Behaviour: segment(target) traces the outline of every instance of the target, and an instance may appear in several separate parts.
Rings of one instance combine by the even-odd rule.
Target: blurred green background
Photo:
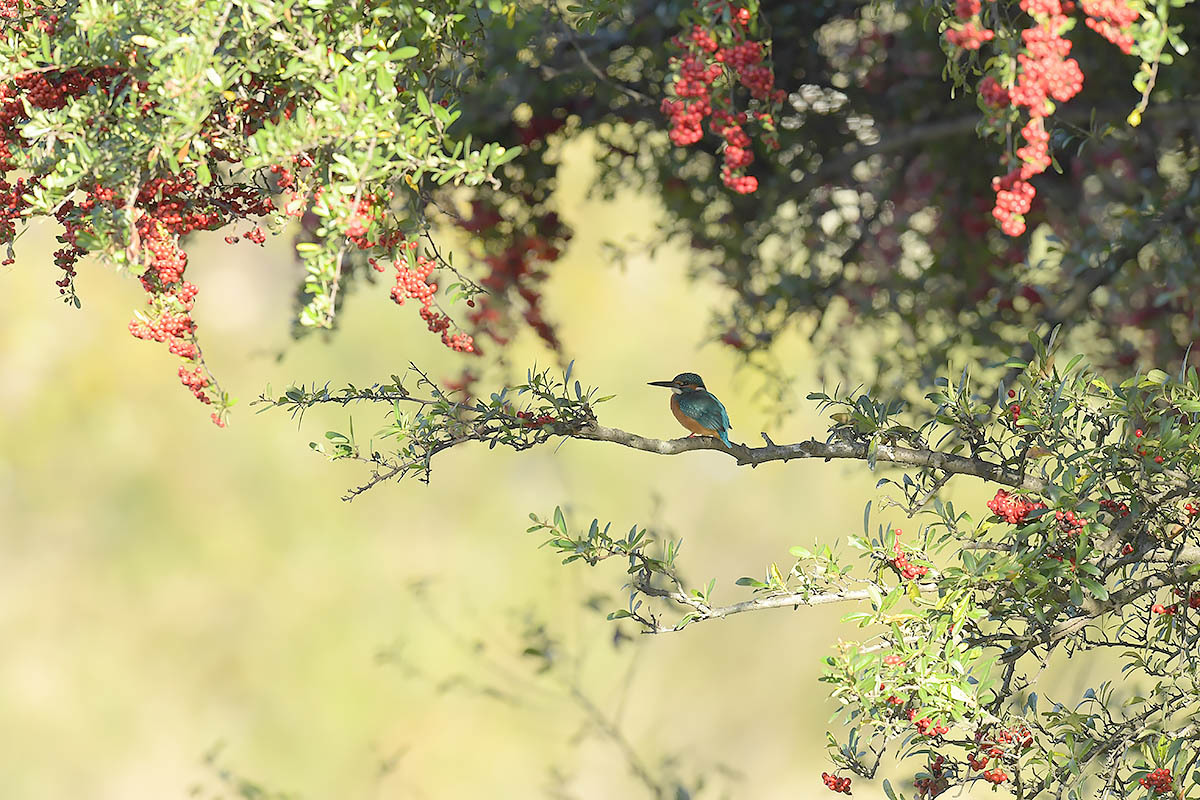
[[[280,413],[256,415],[245,403],[270,385],[278,392],[294,381],[373,382],[416,362],[438,377],[455,377],[465,363],[425,331],[413,308],[392,305],[385,284],[360,288],[346,301],[340,333],[289,342],[289,314],[298,273],[287,237],[229,247],[215,234],[191,242],[189,278],[201,288],[196,314],[207,359],[225,387],[243,400],[224,432],[176,381],[177,359],[128,335],[125,324],[144,299],[136,281],[89,262],[80,269],[81,312],[58,301],[52,227],[41,225],[18,242],[18,263],[0,272],[0,780],[5,800],[82,797],[96,800],[236,795],[203,756],[219,744],[218,764],[269,789],[307,798],[648,797],[622,746],[597,725],[590,708],[613,724],[651,774],[705,779],[704,797],[822,797],[826,719],[834,709],[816,678],[840,632],[841,608],[768,611],[695,626],[677,634],[617,641],[604,613],[622,605],[622,566],[565,566],[525,530],[529,511],[547,515],[560,503],[579,526],[597,516],[621,529],[637,522],[685,539],[680,566],[695,586],[717,577],[716,600],[730,603],[747,595],[733,580],[789,561],[788,546],[838,540],[859,531],[876,479],[862,464],[801,462],[744,469],[716,452],[665,458],[600,443],[573,442],[520,454],[460,447],[435,461],[432,484],[383,485],[348,505],[339,496],[365,476],[355,465],[328,462],[307,448],[344,417],[311,413],[301,429]],[[657,210],[646,197],[588,198],[591,164],[586,143],[570,146],[558,207],[577,235],[548,283],[546,300],[580,379],[618,397],[599,408],[602,422],[653,436],[678,436],[664,392],[644,384],[686,370],[699,371],[730,408],[736,440],[754,442],[764,429],[778,442],[822,434],[825,424],[802,397],[816,387],[814,355],[800,339],[784,343],[776,354],[794,377],[795,410],[780,424],[760,392],[764,381],[719,345],[705,344],[708,308],[728,300],[719,289],[685,283],[685,247],[615,266],[605,261],[603,241],[633,241],[649,232]],[[530,337],[516,341],[509,355],[516,368],[553,361]],[[553,639],[554,666],[521,655],[539,631]],[[950,496],[981,507],[985,487],[959,482]],[[353,412],[359,433],[378,428],[382,413],[363,407]],[[855,779],[855,796],[882,797],[879,785]]]

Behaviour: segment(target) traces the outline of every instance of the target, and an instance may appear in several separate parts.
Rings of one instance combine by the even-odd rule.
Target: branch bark
[[[570,438],[608,442],[660,455],[675,455],[698,450],[715,450],[733,456],[740,466],[756,466],[767,462],[809,458],[867,460],[869,447],[865,442],[842,440],[827,442],[812,440],[789,444],[774,444],[763,434],[768,444],[759,448],[736,443],[729,447],[712,437],[694,437],[666,440],[645,437],[615,428],[594,424],[564,435]],[[875,460],[907,467],[923,467],[941,470],[951,474],[966,475],[1044,495],[1050,484],[1046,480],[994,462],[931,450],[926,450],[881,443],[874,454]]]
[[[719,619],[739,613],[774,608],[813,606],[850,601],[868,600],[871,594],[866,590],[858,590],[827,593],[787,593],[763,596],[725,606],[712,607],[697,598],[674,590],[657,588],[643,582],[638,582],[635,587],[640,594],[664,598],[694,609],[686,621],[674,626],[660,626],[655,624],[650,633],[663,633],[679,631],[687,624],[714,619]]]

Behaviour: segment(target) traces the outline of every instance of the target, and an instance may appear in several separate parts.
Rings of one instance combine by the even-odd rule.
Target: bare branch
[[[667,440],[649,438],[614,428],[593,424],[577,431],[562,434],[571,438],[609,442],[660,455],[674,455],[697,450],[716,450],[733,456],[739,465],[756,466],[766,462],[810,458],[868,460],[867,442],[840,440],[824,443],[814,440],[782,445],[772,443],[756,448],[736,443],[728,447],[713,437],[692,437]],[[966,475],[1040,494],[1048,489],[1049,483],[1041,478],[982,459],[881,443],[874,454],[875,460],[910,467],[924,467],[942,470],[948,473]]]
[[[682,622],[674,626],[654,626],[645,632],[652,633],[663,633],[680,631],[688,624],[714,619],[720,619],[735,614],[766,609],[790,607],[797,609],[801,606],[814,606],[842,602],[867,600],[871,594],[866,590],[843,591],[823,594],[801,593],[789,593],[762,596],[726,606],[712,607],[697,598],[678,591],[654,587],[642,581],[637,581],[634,588],[642,594],[664,598],[695,609]]]

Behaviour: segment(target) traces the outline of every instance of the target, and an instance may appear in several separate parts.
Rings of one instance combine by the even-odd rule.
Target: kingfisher
[[[726,409],[716,396],[706,390],[704,382],[698,374],[689,372],[677,374],[672,380],[651,382],[647,385],[666,387],[672,390],[670,406],[675,417],[690,433],[689,437],[699,434],[719,438],[727,447],[731,446],[727,431],[732,428]]]

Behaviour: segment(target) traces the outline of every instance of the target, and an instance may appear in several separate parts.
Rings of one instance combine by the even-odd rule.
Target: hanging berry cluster
[[[823,772],[822,779],[827,788],[836,793],[852,794],[851,787],[851,778],[847,777],[841,777]]]
[[[748,194],[758,190],[758,178],[745,173],[754,160],[751,135],[745,128],[749,124],[768,150],[779,148],[774,117],[786,94],[775,86],[774,72],[769,64],[769,42],[750,37],[757,21],[750,10],[727,0],[695,0],[693,12],[687,18],[695,20],[688,31],[673,38],[670,44],[677,54],[670,59],[672,70],[668,97],[662,101],[661,110],[671,120],[670,139],[676,146],[685,147],[699,143],[704,135],[702,124],[707,118],[709,131],[720,138],[723,163],[720,171],[722,182],[735,193]],[[739,111],[740,85],[750,97]]]
[[[1076,4],[1070,0],[1020,0],[1019,6],[1032,22],[1019,32],[1020,45],[1014,66],[1003,55],[996,60],[998,72],[1012,76],[1003,82],[994,75],[985,76],[978,87],[983,103],[993,111],[992,123],[1000,127],[1026,120],[1020,129],[1021,143],[1015,150],[1016,165],[1004,175],[993,178],[992,187],[996,196],[992,213],[1005,235],[1018,236],[1026,231],[1026,219],[1037,193],[1030,179],[1046,171],[1051,163],[1046,119],[1082,90],[1084,75],[1078,61],[1068,57],[1073,43],[1063,35],[1073,27]],[[983,21],[984,15],[999,21],[1000,13],[995,11],[996,0],[987,0],[987,12],[982,0],[955,0],[955,15],[943,36],[954,49],[977,50],[984,44],[996,40],[997,31],[989,29]],[[1118,46],[1125,53],[1130,53],[1134,43],[1131,28],[1139,14],[1126,0],[1083,0],[1080,4],[1087,26]],[[1018,35],[1015,31],[1004,31],[1001,36],[1006,42]]]
[[[137,242],[141,252],[131,253],[137,258],[148,255],[149,267],[141,274],[141,283],[148,296],[149,312],[138,313],[128,326],[133,337],[167,344],[169,352],[184,360],[178,371],[180,381],[204,404],[218,403],[211,419],[220,427],[225,425],[229,402],[204,362],[196,338],[196,325],[190,316],[198,293],[197,287],[183,278],[187,265],[187,255],[180,246],[180,238],[196,230],[216,230],[237,219],[268,214],[274,208],[270,199],[247,185],[201,187],[190,169],[173,178],[155,178],[144,182],[135,196]],[[111,190],[98,189],[77,207],[69,202],[65,207],[71,217],[59,216],[69,232],[61,239],[74,242],[74,234],[95,202],[111,203],[118,209],[125,204]],[[261,243],[263,235],[256,227],[247,237]],[[80,255],[87,251],[75,248]]]
[[[522,320],[549,348],[558,351],[561,345],[555,326],[544,314],[542,287],[549,276],[548,267],[559,259],[572,234],[554,211],[531,208],[531,202],[511,216],[502,215],[493,202],[478,198],[472,201],[470,217],[454,217],[454,224],[471,235],[470,254],[485,271],[478,284],[487,291],[468,300],[466,319],[475,342],[475,352],[480,352],[479,340],[485,336],[500,345],[506,345],[516,333],[516,320]],[[446,383],[446,387],[470,391],[474,375],[465,371],[456,381]]]
[[[929,571],[928,567],[912,564],[903,549],[901,543],[902,529],[894,529],[895,541],[893,549],[894,554],[888,561],[906,580],[913,580],[925,576]]]
[[[329,117],[308,103],[329,69],[323,58],[295,61],[286,78],[271,66],[256,74],[254,64],[274,64],[273,56],[247,60],[245,54],[287,45],[276,29],[289,27],[291,36],[308,31],[305,20],[344,26],[342,36],[323,28],[321,50],[354,63],[350,50],[371,54],[372,65],[354,77],[372,90],[392,82],[398,96],[409,90],[395,78],[410,75],[425,81],[431,69],[421,62],[444,48],[427,36],[405,57],[381,53],[372,33],[356,23],[357,7],[333,17],[307,9],[284,11],[269,30],[260,18],[254,25],[227,26],[218,9],[197,11],[195,35],[210,29],[222,43],[210,69],[189,67],[182,76],[178,62],[155,56],[187,11],[174,8],[125,25],[126,12],[114,9],[122,23],[97,27],[91,19],[99,7],[56,12],[34,0],[0,0],[0,44],[12,69],[0,81],[0,242],[5,266],[16,261],[12,245],[21,223],[36,215],[54,215],[63,228],[54,258],[56,285],[65,300],[79,306],[74,283],[79,260],[90,253],[136,270],[148,302],[128,326],[136,338],[159,342],[182,361],[177,377],[198,400],[215,408],[213,421],[224,426],[229,402],[204,363],[192,315],[199,290],[185,278],[187,235],[248,222],[247,227],[225,233],[225,242],[264,244],[268,230],[280,231],[290,218],[319,218],[320,240],[308,239],[299,253],[307,268],[300,325],[331,325],[344,270],[396,262],[399,285],[419,293],[421,318],[450,350],[474,353],[473,337],[434,306],[427,262],[416,261],[399,228],[415,218],[410,209],[393,210],[390,185],[398,171],[365,169],[361,161],[390,166],[406,125],[417,131],[435,115],[439,134],[453,118],[428,110],[429,95],[412,93],[391,111],[372,106],[361,113],[355,137],[374,137],[357,162],[321,144],[323,134],[313,134]],[[441,137],[405,163],[405,182],[416,192],[422,177],[475,185],[494,180],[494,171],[518,152],[500,147],[449,151],[450,139]],[[537,293],[529,289],[530,323],[551,335],[537,307]],[[221,60],[239,60],[238,70],[223,70]],[[450,105],[449,97],[434,98],[439,113]],[[202,92],[189,82],[198,74],[206,81]],[[80,64],[55,63],[75,54]],[[548,259],[553,248],[537,248]],[[379,102],[398,103],[389,94]]]
[[[462,332],[450,333],[452,322],[448,316],[434,309],[434,295],[438,287],[436,283],[428,283],[428,279],[437,265],[435,261],[415,253],[417,242],[409,242],[406,247],[409,255],[408,259],[398,259],[394,265],[396,272],[395,284],[391,291],[391,296],[396,305],[403,305],[406,299],[416,299],[421,305],[419,313],[431,332],[439,333],[445,346],[458,352],[474,353],[474,337]],[[383,271],[382,265],[374,264],[376,270]]]

